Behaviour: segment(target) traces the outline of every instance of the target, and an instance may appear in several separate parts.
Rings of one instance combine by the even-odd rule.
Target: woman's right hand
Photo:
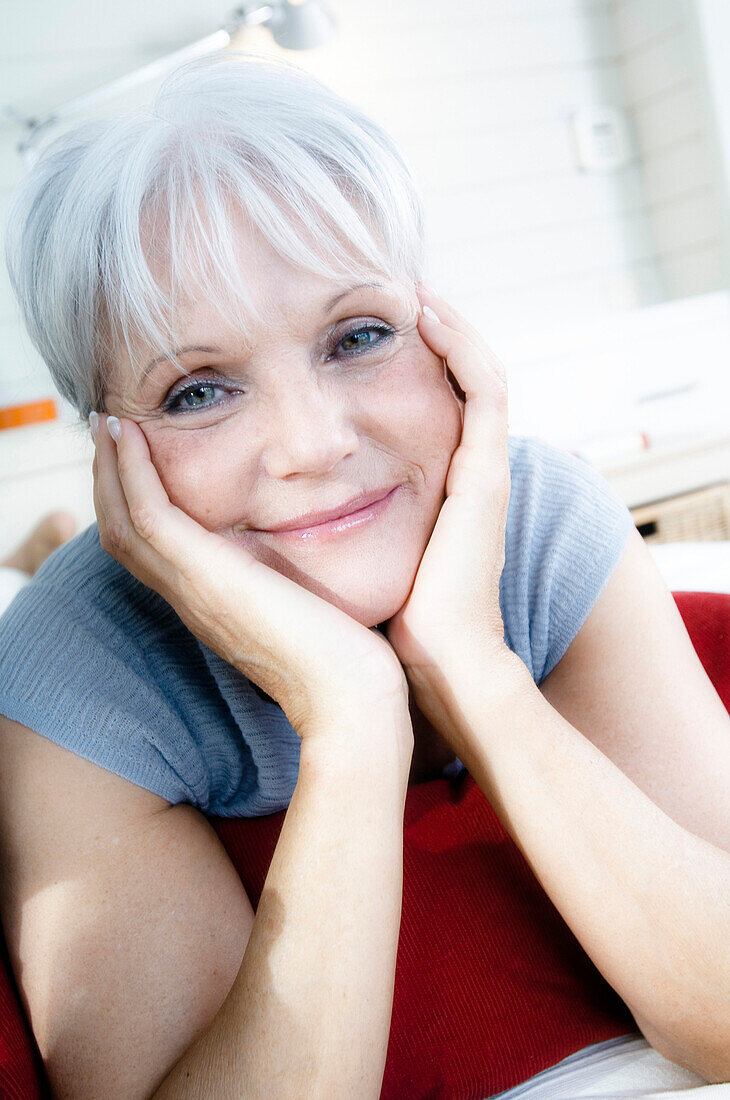
[[[404,671],[389,642],[373,628],[369,629],[338,608],[258,560],[243,547],[209,531],[171,503],[152,461],[144,433],[132,419],[120,420],[121,432],[116,446],[101,415],[98,421],[94,467],[94,502],[102,547],[145,585],[157,591],[171,605],[190,632],[279,703],[300,738],[326,727],[326,720],[351,712],[353,705],[369,709],[379,704],[408,721],[408,686]]]

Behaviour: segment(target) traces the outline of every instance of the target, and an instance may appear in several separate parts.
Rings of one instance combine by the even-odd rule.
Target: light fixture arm
[[[6,106],[3,111],[10,119],[21,124],[25,132],[16,147],[27,167],[31,167],[37,156],[36,147],[42,134],[60,119],[80,112],[147,82],[161,77],[185,61],[225,48],[236,31],[247,25],[276,23],[282,18],[284,0],[270,0],[266,4],[256,0],[248,0],[234,9],[227,15],[221,28],[212,34],[81,96],[69,101],[42,117],[25,116],[12,106]]]

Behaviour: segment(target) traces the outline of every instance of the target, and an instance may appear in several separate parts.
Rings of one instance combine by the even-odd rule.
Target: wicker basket
[[[636,526],[646,541],[658,543],[685,541],[713,541],[730,539],[730,481],[697,491],[631,509]]]

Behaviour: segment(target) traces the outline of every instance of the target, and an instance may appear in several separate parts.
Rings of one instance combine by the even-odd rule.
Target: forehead
[[[168,227],[160,226],[160,219],[148,216],[141,230],[142,246],[154,279],[168,300],[177,303],[172,319],[179,334],[214,322],[225,327],[226,313],[246,317],[246,326],[268,325],[281,320],[296,322],[302,315],[321,310],[323,305],[348,288],[369,281],[378,285],[394,286],[383,274],[327,276],[303,267],[279,253],[240,208],[231,207],[226,226],[226,241],[216,249],[215,227],[202,215],[202,229],[223,262],[224,270],[216,269],[199,240],[192,240],[190,231],[171,243]],[[250,307],[238,301],[225,270],[226,261],[239,279]],[[306,247],[320,254],[324,262],[328,262],[326,251],[306,235]],[[230,327],[240,328],[233,319]],[[292,224],[292,233],[298,232]]]

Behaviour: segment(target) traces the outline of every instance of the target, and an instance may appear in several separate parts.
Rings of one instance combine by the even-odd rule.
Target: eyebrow
[[[222,349],[213,346],[201,345],[187,345],[163,354],[151,360],[144,369],[141,381],[145,381],[154,367],[160,363],[189,352],[201,352],[215,354],[222,354]],[[375,289],[384,289],[383,285],[379,283],[368,282],[359,284],[348,288],[336,295],[325,304],[325,312],[329,313],[343,298],[357,290],[366,288]]]
[[[368,282],[355,285],[348,288],[331,299],[325,306],[325,311],[329,313],[340,300],[356,290],[367,288],[374,289],[385,289],[381,283]]]

